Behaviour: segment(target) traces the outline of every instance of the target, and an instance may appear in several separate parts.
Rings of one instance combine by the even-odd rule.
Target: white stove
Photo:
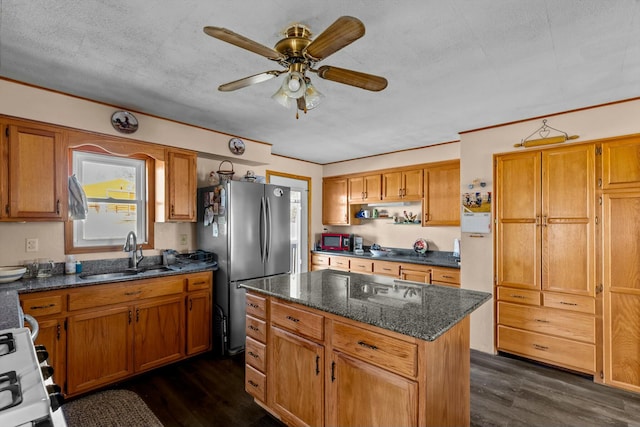
[[[54,423],[53,413],[62,403],[63,399],[58,387],[54,385],[51,377],[53,371],[46,361],[48,356],[45,349],[41,346],[36,349],[32,340],[31,331],[27,328],[16,328],[0,330],[0,426],[7,427],[22,426],[35,426],[39,427],[52,426],[58,427],[60,422]],[[59,420],[64,418],[55,416]]]

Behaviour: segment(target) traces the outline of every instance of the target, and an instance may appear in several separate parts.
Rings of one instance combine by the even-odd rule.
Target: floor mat
[[[59,410],[63,411],[68,427],[119,427],[123,426],[132,427],[163,427],[161,423],[144,402],[136,393],[126,390],[107,390],[99,392],[65,403]]]

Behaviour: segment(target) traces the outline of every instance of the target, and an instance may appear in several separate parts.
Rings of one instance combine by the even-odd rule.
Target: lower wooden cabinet
[[[277,362],[271,364],[268,376],[268,389],[270,406],[276,411],[286,424],[300,426],[323,426],[324,398],[324,349],[323,345],[277,327],[272,326],[270,330],[271,336],[270,347],[272,360]]]
[[[54,368],[54,378],[67,396],[75,396],[117,382],[137,373],[156,368],[211,349],[211,298],[213,278],[212,272],[195,273],[161,277],[51,291],[21,294],[20,299],[24,311],[36,317],[41,328],[37,343],[46,345],[49,355],[49,360]]]
[[[69,316],[68,321],[67,390],[69,395],[85,392],[117,381],[126,378],[134,373],[133,359],[133,314],[130,306],[126,305]]]
[[[268,312],[267,301],[264,297],[247,293],[246,298],[246,337],[245,359],[246,363],[245,368],[245,391],[252,396],[258,401],[265,406],[267,399],[267,382],[266,378],[268,354],[267,349],[267,338],[268,334],[266,317]]]
[[[383,369],[336,351],[332,352],[331,368],[330,401],[335,403],[330,413],[333,417],[327,421],[327,425],[342,426],[418,426],[418,383]]]
[[[182,359],[185,354],[185,334],[183,300],[182,294],[178,296],[156,300],[135,306],[134,335],[134,371],[138,372],[154,368]]]

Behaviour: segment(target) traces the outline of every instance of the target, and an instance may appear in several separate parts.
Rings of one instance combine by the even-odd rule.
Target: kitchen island
[[[247,289],[247,328],[245,388],[259,404],[288,425],[391,426],[431,426],[470,425],[470,372],[469,315],[492,296],[488,293],[398,280],[388,277],[329,270],[291,275],[282,275],[242,282],[239,286]]]

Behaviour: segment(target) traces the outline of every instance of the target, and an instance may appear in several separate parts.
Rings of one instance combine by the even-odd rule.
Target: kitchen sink
[[[118,271],[109,272],[101,273],[84,273],[79,275],[80,279],[99,280],[110,279],[114,279],[133,276],[140,274],[147,273],[157,273],[169,271],[172,271],[172,269],[165,266],[159,265],[152,266],[141,267],[137,269],[129,269]]]
[[[86,273],[80,274],[79,277],[83,279],[99,280],[108,279],[112,279],[133,276],[139,273],[135,271],[117,271],[119,272],[95,273],[97,274]]]

